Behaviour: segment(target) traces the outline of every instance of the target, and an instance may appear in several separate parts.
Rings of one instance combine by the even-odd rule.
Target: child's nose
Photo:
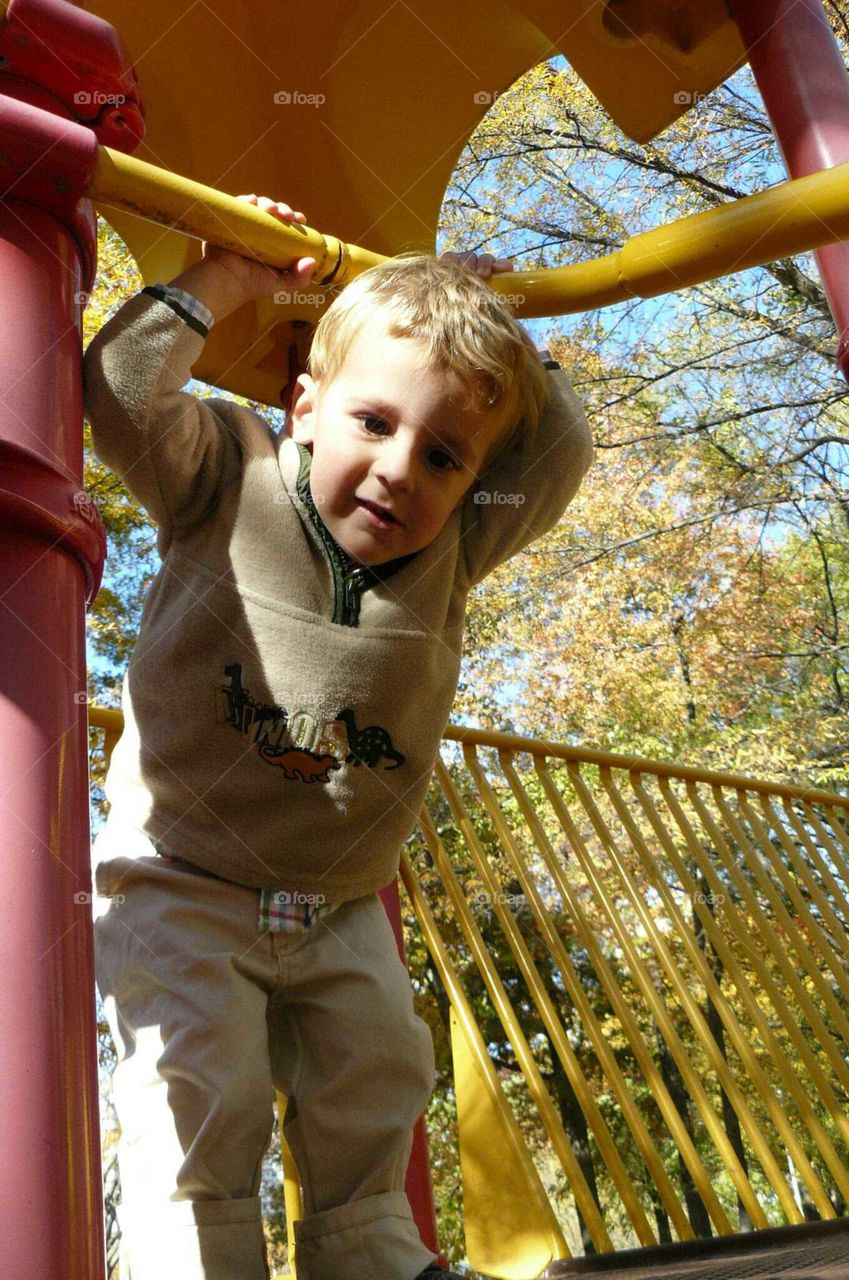
[[[408,489],[412,487],[414,481],[415,461],[413,450],[402,441],[396,439],[386,443],[381,449],[377,465],[378,475],[388,488],[393,489],[403,488]]]

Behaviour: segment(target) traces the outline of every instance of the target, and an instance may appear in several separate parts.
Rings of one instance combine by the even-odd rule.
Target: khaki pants
[[[118,1152],[121,1180],[122,1280],[267,1280],[259,1194],[262,1162],[273,1129],[272,1085],[288,1097],[284,1129],[297,1163],[303,1187],[304,1218],[296,1227],[298,1280],[413,1280],[433,1259],[414,1225],[403,1186],[413,1129],[433,1086],[433,1048],[428,1028],[413,1012],[410,984],[379,897],[351,901],[303,934],[261,933],[257,927],[258,891],[210,875],[190,863],[156,856],[116,855],[114,828],[96,844],[96,974],[118,1054],[112,1089],[122,1132]]]

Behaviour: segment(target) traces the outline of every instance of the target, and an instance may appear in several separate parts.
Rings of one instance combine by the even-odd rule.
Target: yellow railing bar
[[[470,910],[429,812],[426,807],[422,813],[422,829],[437,870],[447,891],[453,909],[488,991],[494,1008],[510,1041],[543,1125],[568,1178],[571,1189],[596,1249],[600,1252],[612,1252],[613,1246],[602,1218],[544,1082],[540,1072],[488,950]]]
[[[742,814],[747,817],[758,838],[758,846],[770,860],[797,912],[799,920],[805,921],[809,939],[817,943],[819,956],[828,964],[837,986],[845,996],[849,996],[849,976],[846,971],[845,946],[842,954],[835,954],[835,940],[841,936],[841,927],[829,904],[820,890],[809,868],[805,867],[781,823],[776,820],[773,828],[793,870],[787,868],[775,854],[765,825],[741,792],[738,796],[738,803]],[[815,917],[801,892],[797,881],[802,884],[824,918],[838,931],[831,936]],[[762,796],[761,803],[768,806],[768,801]]]
[[[89,713],[88,717],[90,726],[104,730],[104,751],[107,763],[116,744],[123,730],[123,713],[119,710],[100,706],[90,705],[88,709]]]
[[[696,792],[694,783],[687,786],[688,798],[730,876],[750,915],[752,921],[736,935],[738,943],[751,957],[755,954],[753,946],[748,940],[750,933],[765,940],[769,939],[774,933],[769,920],[762,910],[752,889],[741,872],[724,836],[706,806]],[[779,944],[770,950],[770,957],[793,992],[802,1013],[822,1050],[826,1053],[834,1071],[844,1088],[849,1090],[849,1067],[845,1055],[845,1044],[838,1044],[800,978],[783,945]],[[698,841],[694,836],[692,849],[706,877],[722,898],[725,890],[715,876],[708,860],[702,856]],[[662,779],[661,787],[671,809],[678,808],[666,781]],[[683,818],[679,808],[675,819],[680,822]],[[723,913],[728,910],[728,903],[722,902]]]
[[[585,747],[572,747],[564,743],[503,732],[449,724],[442,735],[445,740],[490,747],[515,752],[594,765],[606,765],[614,769],[684,779],[791,799],[845,809],[849,818],[849,798],[823,789],[777,782],[773,783],[744,775],[611,752]],[[119,736],[123,726],[123,716],[120,710],[92,704],[89,708],[89,721],[92,727],[105,729],[108,735]],[[849,852],[849,836],[837,822],[834,829],[842,834]],[[239,209],[252,208],[235,201]]]
[[[694,1233],[614,1055],[572,965],[569,955],[555,927],[550,913],[544,905],[533,879],[497,804],[493,799],[500,817],[496,819],[500,837],[509,854],[511,863],[559,970],[567,991],[574,1003],[608,1081],[615,1095],[656,1189],[680,1239],[692,1239]],[[517,800],[543,862],[549,867],[556,857],[534,807],[520,781],[509,754],[501,754],[501,767]],[[592,937],[581,912],[576,913],[570,900],[564,896],[563,900],[573,917],[585,945]],[[637,1027],[622,1026],[626,1040],[642,1042]],[[602,983],[607,985],[595,957],[588,947],[588,953]],[[467,745],[463,748],[471,767],[471,747]],[[677,1116],[672,1100],[667,1096],[668,1109]],[[657,1098],[662,1115],[664,1111],[663,1102]],[[661,1081],[660,1092],[666,1092]],[[653,1089],[653,1081],[646,1080]]]
[[[549,774],[547,793],[597,901],[605,914],[636,982],[676,1064],[686,1087],[751,1219],[754,1226],[766,1227],[767,1221],[744,1170],[698,1075],[694,1070],[669,1013],[639,955],[632,939],[596,870],[594,863],[562,797],[553,786]],[[585,799],[587,792],[574,764],[568,763],[569,778],[582,806],[591,817],[592,801],[588,810]]]
[[[829,821],[838,836],[838,840],[841,842],[847,859],[846,866],[849,867],[849,832],[837,816],[832,817],[830,804],[826,803],[825,807],[829,817]]]
[[[411,864],[406,849],[401,850],[400,875],[427,947],[474,1058],[488,1093],[490,1102],[502,1119],[504,1132],[512,1146],[513,1161],[523,1172],[533,1212],[542,1219],[552,1223],[550,1229],[555,1236],[560,1257],[572,1257],[569,1248],[553,1219],[553,1213],[523,1137],[499,1082],[475,1017]],[[426,809],[425,822],[430,821]]]
[[[776,921],[783,926],[789,946],[793,948],[806,968],[811,982],[817,990],[845,1044],[849,1044],[849,1019],[835,997],[830,985],[825,979],[820,968],[819,959],[811,950],[783,904],[772,879],[765,871],[738,819],[718,789],[714,789],[714,800],[741,850],[746,856],[746,863],[756,878],[761,890],[774,909]]]
[[[499,841],[506,850],[514,870],[559,970],[563,984],[575,1007],[607,1081],[621,1106],[624,1117],[663,1204],[680,1239],[693,1239],[693,1230],[668,1175],[623,1075],[572,965],[569,955],[540,896],[500,805],[475,756],[473,746],[465,744],[464,758],[498,834]],[[547,836],[539,831],[536,813],[532,818],[525,814],[540,857],[546,860]],[[505,913],[511,924],[511,938],[516,926],[506,908]],[[506,765],[501,766],[515,775],[511,762]],[[495,879],[487,868],[489,883]]]
[[[849,926],[849,902],[846,889],[840,886],[805,827],[791,803],[786,800],[783,803],[783,808],[798,838],[804,845],[808,855],[837,904],[845,904],[843,908],[844,920]],[[766,797],[761,797],[761,803],[772,812],[772,807]]]
[[[803,177],[632,237],[617,252],[584,263],[494,277],[491,282],[495,291],[522,298],[513,304],[516,314],[527,318],[593,310],[635,297],[653,297],[849,238],[849,163]],[[318,259],[317,282],[346,282],[383,257],[308,228],[285,227],[221,192],[101,146],[88,195],[101,210],[120,210],[244,253],[246,249],[265,261],[281,267],[308,253]]]
[[[545,757],[578,763],[652,774],[656,776],[686,779],[736,789],[742,789],[826,805],[844,806],[849,815],[849,798],[825,790],[787,783],[773,783],[737,774],[642,757],[615,753],[587,747],[574,747],[553,740],[531,738],[516,734],[449,724],[442,735],[445,740],[491,747],[512,752],[526,753],[534,757]]]
[[[512,914],[502,899],[499,884],[490,867],[474,826],[456,787],[442,760],[437,756],[436,767],[437,777],[491,899],[493,907],[523,975],[579,1104],[595,1137],[600,1154],[622,1199],[623,1204],[640,1242],[645,1245],[657,1244],[657,1239],[648,1222],[636,1191],[577,1059],[567,1039],[565,1031]],[[478,770],[471,765],[481,795],[502,836],[507,836],[501,814],[486,781]]]
[[[532,829],[546,866],[576,928],[594,970],[601,982],[639,1066],[701,1198],[719,1234],[731,1233],[732,1228],[716,1195],[710,1178],[703,1165],[690,1135],[652,1055],[646,1046],[640,1028],[620,989],[581,907],[579,896],[574,892],[545,833],[538,815],[506,752],[501,754],[501,765],[523,813]],[[550,798],[558,793],[544,763],[537,761],[536,767]],[[577,832],[566,812],[564,831],[571,844]],[[690,1223],[681,1238],[692,1238],[693,1232]]]
[[[790,1061],[776,1038],[767,1016],[708,905],[699,894],[699,887],[688,871],[652,799],[643,786],[643,775],[631,775],[631,785],[683,888],[689,895],[707,936],[761,1037],[766,1052],[779,1068],[781,1077],[801,1116],[817,1144],[845,1199],[843,1187],[849,1184],[849,1174],[833,1147],[800,1084],[795,1063]],[[788,1006],[760,956],[749,950],[749,960],[755,970],[761,992],[768,995],[796,1051],[810,1074],[811,1080],[844,1140],[849,1142],[849,1118],[810,1048],[807,1038],[798,1024],[798,1017]],[[746,922],[734,906],[724,908],[732,932],[738,937],[745,936]],[[664,881],[654,874],[654,862],[650,859],[647,868],[656,887]],[[689,851],[694,854],[694,842],[688,832],[682,828]]]
[[[717,1010],[741,1063],[747,1072],[787,1150],[790,1154],[822,1218],[830,1218],[836,1215],[826,1191],[813,1168],[752,1047],[710,968],[707,958],[687,924],[663,877],[657,874],[654,858],[608,770],[602,770],[602,781],[646,873],[675,927],[675,932],[704,987],[706,995]],[[791,1070],[783,1081],[806,1113],[811,1111]],[[849,1179],[826,1134],[820,1127],[821,1138],[832,1155],[843,1185],[849,1186]],[[705,1026],[706,1034],[715,1042],[710,1028]],[[725,1063],[723,1054],[717,1045],[718,1056]]]
[[[644,1076],[651,1086],[665,1120],[693,1180],[694,1185],[719,1233],[728,1235],[733,1229],[715,1193],[711,1180],[703,1166],[692,1139],[652,1056],[646,1048],[638,1025],[596,941],[557,859],[546,856],[546,866],[577,924],[594,969],[603,982],[607,996],[628,1038]],[[560,794],[544,760],[535,759],[535,768],[571,848],[576,849],[581,843],[581,838],[568,810],[561,802]],[[512,787],[524,790],[515,775],[510,779]]]
[[[800,1209],[742,1093],[718,1047],[701,1011],[676,966],[650,912],[633,883],[611,833],[578,769],[568,765],[570,781],[603,846],[612,859],[617,873],[640,922],[676,993],[698,1041],[747,1133],[759,1161],[790,1223],[804,1221]],[[676,1031],[674,1047],[669,1045],[688,1090],[693,1096],[693,1085],[700,1079]],[[656,1010],[662,1008],[665,1020],[668,1012],[644,965],[637,960],[639,983]],[[711,1106],[707,1124],[715,1142],[719,1134],[738,1163],[729,1138],[716,1113]],[[766,1225],[766,1218],[744,1173],[748,1197],[759,1210],[762,1225]],[[617,915],[614,926],[621,937],[625,932]],[[629,946],[635,959],[638,954],[629,937]]]
[[[283,1179],[284,1202],[286,1217],[287,1241],[287,1262],[293,1277],[297,1278],[295,1224],[303,1215],[303,1210],[300,1177],[291,1149],[284,1133],[284,1119],[287,1100],[281,1093],[276,1092],[276,1096]]]
[[[823,842],[823,846],[829,851],[836,863],[840,865],[843,879],[849,879],[849,838],[841,822],[832,813],[830,808],[826,806],[826,812],[832,834],[836,837],[837,844],[825,830],[818,815],[814,811],[809,804],[804,804],[806,816],[816,830]]]

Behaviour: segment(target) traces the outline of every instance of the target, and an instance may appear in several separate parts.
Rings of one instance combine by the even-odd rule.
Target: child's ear
[[[289,416],[291,437],[298,443],[304,445],[312,444],[318,389],[316,382],[306,373],[298,375],[292,394],[292,401]]]

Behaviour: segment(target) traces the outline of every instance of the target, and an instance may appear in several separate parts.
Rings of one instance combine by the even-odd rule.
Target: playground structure
[[[77,899],[90,893],[84,607],[96,597],[106,546],[98,511],[83,491],[79,319],[94,273],[93,199],[129,244],[147,281],[170,278],[198,256],[200,236],[284,264],[308,250],[319,258],[318,287],[339,283],[400,246],[429,249],[451,164],[492,96],[541,58],[564,53],[622,129],[647,140],[749,58],[793,180],[762,194],[639,237],[598,263],[511,275],[509,289],[527,296],[519,315],[557,314],[658,293],[814,247],[840,338],[839,367],[849,369],[846,245],[849,223],[849,84],[819,0],[524,0],[512,6],[469,5],[462,37],[449,5],[423,23],[409,7],[317,5],[293,24],[282,7],[199,6],[176,19],[163,5],[94,4],[97,16],[58,0],[0,0],[0,353],[9,376],[0,401],[1,644],[6,655],[0,732],[8,774],[3,895],[4,1023],[4,1204],[0,1259],[23,1280],[87,1280],[104,1274],[90,918]],[[808,1250],[847,1248],[834,1205],[847,1202],[846,963],[846,803],[827,795],[500,740],[503,777],[495,789],[476,761],[474,735],[458,733],[482,804],[626,1120],[646,1178],[626,1169],[588,1084],[579,1079],[549,986],[532,968],[505,889],[499,888],[458,789],[441,765],[437,779],[570,1083],[637,1244],[649,1250],[663,1234],[645,1207],[682,1242],[693,1236],[696,1198],[719,1236],[739,1229],[714,1182],[718,1167],[757,1233],[778,1218],[805,1232],[801,1193],[827,1223]],[[405,863],[403,881],[451,1001],[469,1258],[483,1273],[519,1279],[571,1253],[498,1083],[415,867]],[[278,406],[303,359],[321,301],[246,307],[214,331],[196,375]],[[578,867],[605,914],[644,1003],[638,1013],[604,976],[604,954],[592,963],[669,1131],[661,1143],[639,1112],[564,950],[562,919],[581,929],[582,896],[566,874]],[[604,1255],[612,1240],[479,935],[433,821],[421,826],[454,916],[523,1069],[540,1120],[565,1172],[590,1241]],[[213,189],[254,190],[260,182],[335,232],[282,229]],[[653,1019],[709,1137],[712,1156],[697,1149],[645,1039]],[[615,869],[633,928],[622,932],[597,866],[599,850]],[[559,890],[555,912],[538,894],[528,836]],[[731,997],[693,941],[696,918],[721,959]],[[498,804],[507,786],[524,821],[521,841]],[[541,816],[523,778],[529,762],[549,810]],[[720,1036],[692,1000],[691,981],[723,1024]],[[556,1275],[603,1268],[603,1259],[557,1263]],[[579,760],[599,771],[603,807],[583,780]],[[227,119],[233,158],[210,121],[237,102]],[[289,79],[281,85],[268,51],[285,48]],[[440,111],[425,113],[424,85],[440,84]],[[731,1134],[724,1101],[737,1117],[748,1162]],[[149,109],[145,119],[136,78],[117,29],[138,67]],[[686,1046],[666,1004],[672,1002],[689,1029]],[[671,1180],[664,1145],[688,1171]],[[753,964],[762,984],[754,1000],[745,969]],[[726,1243],[717,1274],[735,1275]],[[770,1046],[768,1072],[751,1045]],[[694,1254],[667,1255],[680,1270]],[[327,116],[306,100],[324,94]],[[795,992],[789,1007],[775,974]],[[478,41],[482,24],[501,38]]]

